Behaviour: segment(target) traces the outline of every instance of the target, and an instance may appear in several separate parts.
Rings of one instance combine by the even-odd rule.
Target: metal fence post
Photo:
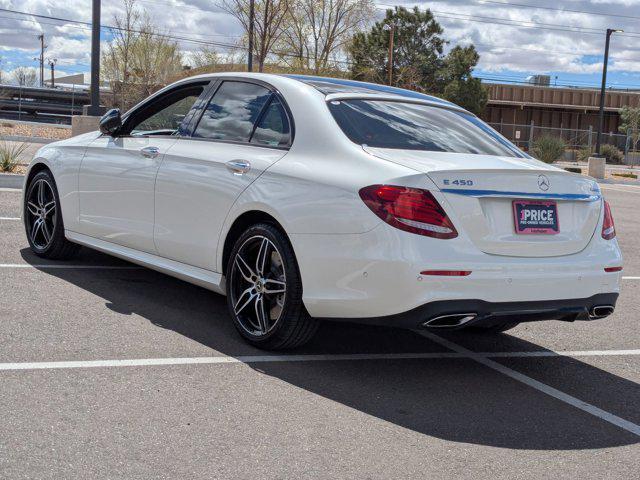
[[[592,144],[593,130],[593,126],[589,124],[588,144],[588,146],[590,153],[592,150]]]
[[[18,115],[18,120],[21,120],[21,111],[22,93],[22,86],[20,86],[19,91],[19,96]]]
[[[534,128],[534,121],[532,120],[530,125],[529,138],[529,143],[528,147],[530,151],[531,150],[533,142]]]

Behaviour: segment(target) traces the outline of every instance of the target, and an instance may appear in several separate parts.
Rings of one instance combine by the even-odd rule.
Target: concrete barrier
[[[588,175],[594,178],[599,179],[604,179],[605,177],[606,159],[603,157],[589,157],[588,162]]]
[[[0,188],[9,188],[22,189],[23,184],[25,176],[24,175],[10,174],[4,174],[0,173]]]
[[[77,115],[72,117],[72,136],[76,136],[81,134],[90,132],[98,130],[100,117],[84,115]]]

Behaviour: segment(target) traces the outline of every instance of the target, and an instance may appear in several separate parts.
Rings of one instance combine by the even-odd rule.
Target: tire
[[[60,200],[56,185],[51,172],[47,170],[41,170],[29,182],[24,199],[23,216],[26,234],[31,249],[38,257],[61,260],[72,258],[79,250],[80,246],[68,241],[64,235],[64,225],[60,205]]]
[[[509,330],[516,327],[521,322],[510,322],[506,321],[501,323],[486,327],[472,327],[468,328],[472,331],[480,333],[493,334],[501,333]]]
[[[292,349],[300,346],[309,341],[317,331],[319,321],[309,316],[302,302],[302,283],[296,259],[292,248],[287,238],[281,231],[271,224],[261,223],[248,228],[235,243],[227,263],[226,276],[227,306],[236,328],[247,342],[261,349],[274,350]]]

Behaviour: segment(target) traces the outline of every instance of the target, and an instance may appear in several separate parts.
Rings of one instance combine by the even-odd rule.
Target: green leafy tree
[[[441,96],[462,106],[477,114],[481,113],[486,105],[488,95],[480,80],[472,77],[472,72],[479,60],[479,56],[474,46],[457,46],[444,56],[444,48],[448,42],[444,37],[442,28],[428,9],[424,11],[415,6],[411,11],[401,6],[386,11],[384,20],[375,23],[368,32],[359,32],[354,35],[349,51],[352,61],[352,75],[355,79],[380,83],[388,83],[389,64],[388,60],[390,37],[390,30],[393,29],[393,52],[392,85],[412,89]]]
[[[398,86],[426,91],[434,91],[438,82],[438,73],[441,69],[443,50],[446,42],[442,36],[443,31],[429,10],[421,11],[418,7],[408,10],[403,7],[396,7],[392,10],[388,9],[383,20],[375,23],[369,32],[359,32],[354,35],[350,51],[353,63],[352,74],[355,79],[385,83],[388,76],[388,56],[390,37],[390,28],[394,29],[393,70],[393,84]]]
[[[640,107],[632,107],[626,106],[621,109],[620,115],[622,124],[621,122],[619,129],[622,133],[630,133],[632,145],[631,144],[633,150],[637,150],[637,146],[640,139]]]

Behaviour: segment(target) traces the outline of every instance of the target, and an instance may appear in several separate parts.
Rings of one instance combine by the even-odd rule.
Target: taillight
[[[604,217],[602,231],[602,238],[609,240],[613,239],[616,235],[614,222],[609,203],[605,199],[604,204]]]
[[[457,231],[441,206],[429,191],[425,190],[399,186],[383,185],[372,185],[361,189],[359,193],[362,200],[377,216],[387,223],[399,229],[409,232],[441,239],[449,239],[457,237]]]

